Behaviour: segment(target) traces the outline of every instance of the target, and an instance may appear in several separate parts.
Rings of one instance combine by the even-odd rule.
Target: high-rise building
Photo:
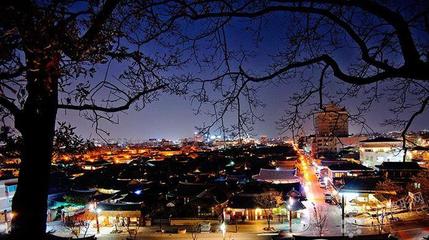
[[[332,103],[324,105],[324,111],[319,111],[321,112],[316,113],[314,122],[316,134],[316,136],[322,137],[331,136],[339,137],[348,136],[348,113],[345,108]]]
[[[261,135],[259,139],[260,144],[265,145],[267,145],[269,141],[268,137],[265,135]]]
[[[312,145],[312,151],[315,156],[317,156],[322,153],[333,153],[338,152],[342,144],[339,140],[340,137],[348,137],[348,113],[345,108],[332,103],[331,103],[324,106],[324,111],[317,112],[314,119],[315,135]]]

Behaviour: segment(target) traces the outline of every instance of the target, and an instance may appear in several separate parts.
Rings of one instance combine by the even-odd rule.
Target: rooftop
[[[378,138],[371,139],[360,141],[362,143],[371,143],[384,142],[382,143],[387,142],[400,142],[402,141],[397,139],[385,137],[376,137]]]
[[[416,162],[383,162],[382,164],[377,166],[377,168],[382,169],[393,169],[398,170],[396,169],[407,170],[419,170],[423,168]]]
[[[357,193],[366,192],[375,192],[376,190],[377,183],[381,181],[381,179],[377,178],[364,178],[366,179],[360,178],[345,178],[345,182],[344,186],[340,189],[340,192],[353,192]]]
[[[267,169],[261,168],[259,174],[253,176],[254,179],[262,181],[272,181],[291,182],[295,182],[299,181],[299,178],[295,175],[296,171],[295,169],[285,169],[281,168],[271,169]]]
[[[423,151],[429,151],[429,147],[417,146],[413,148],[410,150]]]
[[[330,165],[328,168],[333,171],[342,171],[353,170],[368,171],[372,170],[372,169],[363,165],[355,163],[347,162],[343,163],[339,163]]]

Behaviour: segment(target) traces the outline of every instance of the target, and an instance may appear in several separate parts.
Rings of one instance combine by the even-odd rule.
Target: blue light
[[[142,192],[142,190],[137,190],[133,192],[137,195],[140,195]]]

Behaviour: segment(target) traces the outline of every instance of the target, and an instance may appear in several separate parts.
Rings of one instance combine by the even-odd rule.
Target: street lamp
[[[223,239],[224,240],[225,240],[226,226],[224,221],[220,226],[220,229],[222,233]]]
[[[341,216],[342,222],[341,220],[342,226],[342,233],[344,236],[345,230],[345,202],[344,193],[340,193],[341,199]]]
[[[287,206],[287,207],[289,211],[289,231],[292,232],[292,207],[294,203],[294,199],[291,197],[289,197],[289,202]]]
[[[329,180],[327,176],[326,176],[323,178],[325,186],[328,187]]]
[[[96,214],[96,220],[97,234],[101,233],[100,232],[99,219],[99,214],[100,214],[102,210],[100,208],[96,208],[95,212]]]

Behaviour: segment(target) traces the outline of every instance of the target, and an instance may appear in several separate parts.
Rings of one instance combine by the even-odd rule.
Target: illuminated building
[[[374,168],[376,165],[380,165],[384,162],[399,162],[403,161],[404,153],[402,149],[402,142],[403,141],[391,138],[380,137],[378,138],[361,141],[359,149],[360,155],[360,160],[362,164],[368,167]]]
[[[315,133],[315,137],[312,144],[312,152],[316,155],[320,153],[333,152],[337,152],[339,147],[341,143],[338,138],[348,136],[348,113],[344,107],[340,107],[335,104],[331,103],[331,104],[324,105],[324,110],[316,113],[314,120]]]
[[[299,183],[300,179],[296,176],[296,170],[294,169],[285,169],[281,168],[271,169],[267,169],[261,168],[259,174],[253,176],[252,178],[256,180],[265,182],[270,183],[278,184],[293,183]]]
[[[316,136],[334,136],[339,137],[348,135],[348,113],[344,107],[340,107],[335,104],[330,104],[324,105],[324,111],[321,111],[315,114],[315,126]]]

